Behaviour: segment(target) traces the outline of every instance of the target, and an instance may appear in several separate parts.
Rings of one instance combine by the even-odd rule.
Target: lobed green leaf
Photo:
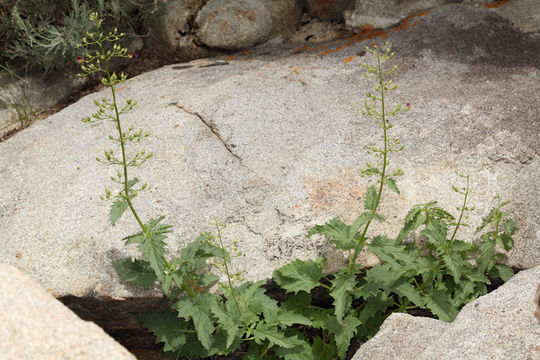
[[[278,269],[273,272],[273,277],[277,284],[288,292],[298,293],[300,291],[310,292],[314,288],[320,285],[320,281],[323,276],[323,270],[326,265],[326,260],[323,258],[316,258],[318,259],[305,261],[301,260],[296,260]]]
[[[131,283],[136,286],[141,285],[146,290],[153,286],[157,278],[153,269],[147,261],[139,260],[133,260],[129,258],[125,258],[121,259],[117,259],[113,260],[113,265],[122,281]]]

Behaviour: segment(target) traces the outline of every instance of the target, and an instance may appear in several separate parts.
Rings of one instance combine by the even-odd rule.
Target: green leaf
[[[493,265],[494,247],[494,242],[489,240],[485,240],[480,243],[479,248],[479,252],[480,252],[479,256],[477,260],[477,265],[479,269],[483,274],[487,271],[490,271]]]
[[[274,271],[273,277],[277,284],[288,292],[298,293],[300,291],[310,292],[314,288],[320,285],[319,281],[323,276],[323,270],[326,265],[326,262],[324,258],[318,258],[315,260],[309,260],[305,261],[299,260],[294,261]]]
[[[480,226],[476,228],[476,233],[477,233],[484,229],[487,225],[491,223],[491,222],[494,218],[496,214],[498,209],[493,207],[488,215],[489,216],[484,217]]]
[[[447,242],[447,238],[446,238],[448,230],[447,225],[443,221],[439,220],[434,220],[427,223],[425,228],[422,232],[426,237],[429,243],[433,245],[439,254],[441,254],[445,252],[444,246]]]
[[[338,357],[345,360],[346,353],[350,345],[351,340],[356,332],[361,323],[355,316],[347,315],[342,321],[338,321],[338,319],[333,317],[328,320],[326,325],[327,325],[328,330],[334,337],[338,352]]]
[[[137,319],[141,322],[143,327],[147,329],[156,336],[156,343],[160,342],[164,343],[163,348],[164,351],[168,351],[177,352],[186,344],[187,334],[190,330],[188,330],[188,324],[185,320],[178,318],[173,312],[166,312],[164,313],[143,313],[138,315]]]
[[[125,200],[117,200],[113,202],[113,203],[110,210],[109,216],[112,226],[114,226],[116,222],[122,215],[128,207],[128,202]]]
[[[377,193],[376,189],[374,185],[370,185],[372,186],[369,186],[366,193],[365,204],[365,208],[372,211],[375,211],[377,204]]]
[[[310,230],[307,236],[308,238],[314,234],[323,234],[330,239],[331,243],[335,244],[338,249],[347,250],[354,249],[357,245],[357,241],[358,235],[351,231],[351,226],[345,224],[340,220],[335,218],[323,225],[318,225],[310,229]]]
[[[222,301],[212,303],[210,307],[212,312],[218,321],[218,326],[224,330],[227,334],[226,348],[229,348],[234,342],[242,336],[242,332],[240,330],[241,324],[237,316],[235,316],[225,309]]]
[[[331,281],[332,285],[332,289],[330,292],[330,294],[334,300],[335,312],[337,319],[340,323],[345,315],[345,308],[352,310],[351,305],[352,299],[350,295],[350,291],[354,290],[356,283],[356,273],[354,272],[348,273],[345,267],[336,273],[334,279]]]
[[[442,254],[442,259],[453,277],[453,280],[457,283],[459,283],[461,279],[461,268],[466,266],[468,264],[458,252],[453,251],[449,251]]]
[[[507,265],[503,264],[495,264],[490,272],[490,276],[494,277],[498,277],[502,279],[505,282],[509,280],[514,274],[514,273],[511,267]]]
[[[291,311],[284,310],[280,310],[276,317],[272,320],[274,321],[270,324],[277,324],[281,325],[290,326],[297,324],[311,326],[313,325],[312,321],[305,316],[295,312]]]
[[[139,244],[138,248],[154,270],[159,280],[165,280],[164,275],[165,265],[164,261],[165,247],[166,244],[163,240],[167,237],[163,234],[170,232],[171,225],[159,224],[159,223],[164,217],[162,216],[156,219],[151,219],[148,225],[146,225],[146,232],[144,235],[144,239]]]
[[[510,234],[509,234],[505,232],[496,237],[497,244],[502,247],[505,251],[510,251],[513,246],[514,242],[513,239]]]
[[[321,360],[332,360],[337,358],[337,349],[335,343],[333,342],[326,343],[320,336],[314,336],[313,339],[312,352],[313,350],[314,359]]]
[[[398,194],[400,194],[400,192],[398,188],[394,179],[392,178],[386,178],[385,181],[385,183],[390,189]]]
[[[276,346],[273,349],[276,355],[286,360],[314,360],[314,355],[313,350],[308,342],[302,339],[303,336],[301,332],[294,328],[290,328],[285,331],[285,335],[295,346],[291,348]]]
[[[259,344],[269,341],[273,345],[277,345],[284,348],[292,348],[296,346],[298,342],[290,338],[289,338],[275,326],[270,325],[265,323],[260,323],[253,331],[255,341]]]
[[[408,250],[406,246],[401,244],[398,240],[391,239],[384,235],[382,236],[375,236],[372,241],[368,246],[369,251],[379,257],[381,261],[391,264],[397,267],[401,267],[405,266],[412,267],[418,254],[418,250]]]
[[[412,302],[417,306],[423,308],[425,305],[425,299],[420,293],[417,288],[408,282],[408,279],[402,279],[402,280],[394,284],[389,288],[395,293],[408,299]]]
[[[211,305],[216,301],[215,295],[207,293],[198,293],[195,298],[182,298],[173,306],[178,312],[178,317],[183,318],[187,320],[192,319],[196,330],[198,339],[206,350],[210,350],[212,343],[212,335],[214,331],[214,324],[208,315],[210,312]]]
[[[113,265],[122,281],[129,282],[136,286],[141,284],[145,290],[146,290],[153,286],[157,278],[154,271],[148,262],[141,260],[132,260],[129,258],[125,258],[121,259],[117,259],[113,260]]]
[[[437,290],[434,289],[429,291],[425,291],[426,295],[424,298],[427,308],[435,315],[441,320],[447,322],[452,322],[460,311],[452,304],[448,295],[445,291]]]
[[[401,230],[397,238],[398,241],[402,241],[411,231],[416,230],[420,226],[424,224],[427,218],[423,211],[421,205],[415,205],[409,212],[406,216],[404,220],[404,226]]]
[[[287,300],[281,303],[281,309],[284,310],[293,312],[302,315],[310,320],[312,324],[311,326],[319,329],[323,328],[326,321],[330,315],[331,309],[325,309],[312,305],[312,297],[310,293],[303,292],[299,292],[297,295],[291,294],[288,296]]]
[[[144,232],[140,232],[133,235],[128,236],[122,239],[123,240],[125,241],[125,245],[127,245],[135,243],[139,244],[144,240],[145,236]]]
[[[514,234],[517,228],[515,222],[512,220],[508,220],[504,222],[503,226],[505,230],[510,236]],[[510,249],[504,249],[508,251]]]

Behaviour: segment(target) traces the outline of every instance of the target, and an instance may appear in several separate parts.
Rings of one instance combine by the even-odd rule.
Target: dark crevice
[[[219,140],[230,154],[241,162],[242,162],[242,158],[233,151],[231,147],[223,138],[219,132],[211,122],[207,120],[199,113],[195,111],[191,111],[180,105],[176,102],[174,105],[185,112],[192,115],[197,117]]]

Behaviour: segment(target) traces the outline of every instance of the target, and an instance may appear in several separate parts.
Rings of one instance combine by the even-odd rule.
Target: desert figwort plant
[[[26,76],[27,72],[27,66],[25,69],[25,76],[23,78],[18,75],[6,64],[6,66],[0,65],[0,68],[4,70],[10,75],[11,83],[16,85],[6,84],[2,92],[0,92],[0,102],[4,103],[15,110],[17,114],[17,120],[18,118],[20,128],[24,128],[30,125],[31,122],[35,115],[30,105],[28,94],[28,81]]]
[[[162,223],[163,215],[143,223],[132,202],[139,192],[148,188],[146,183],[139,185],[138,178],[129,178],[128,168],[139,166],[152,156],[143,149],[139,151],[129,160],[126,154],[127,142],[137,142],[150,134],[129,126],[125,131],[120,117],[134,108],[136,102],[128,99],[123,107],[118,106],[116,91],[118,85],[128,80],[124,73],[119,76],[110,71],[109,63],[114,57],[126,58],[132,55],[116,43],[124,34],[114,31],[104,34],[97,14],[93,13],[90,18],[95,24],[98,31],[88,33],[80,46],[87,48],[85,58],[79,57],[83,77],[95,73],[104,75],[101,82],[111,90],[112,100],[103,99],[94,101],[99,110],[82,121],[91,122],[107,120],[113,123],[117,131],[115,135],[109,135],[110,140],[120,148],[121,154],[118,158],[112,149],[105,151],[104,157],[96,160],[102,164],[122,167],[112,180],[121,186],[117,193],[107,188],[103,199],[113,201],[109,216],[113,226],[128,208],[138,223],[141,231],[124,239],[126,245],[137,244],[143,259],[115,259],[113,264],[121,279],[134,285],[139,285],[147,289],[159,282],[164,293],[169,299],[173,311],[155,314],[141,314],[140,321],[155,334],[158,341],[165,342],[164,349],[177,355],[205,357],[217,354],[224,355],[238,350],[244,343],[247,349],[246,358],[258,358],[270,356],[285,358],[302,354],[309,359],[312,350],[292,324],[311,325],[310,319],[278,306],[278,302],[265,295],[262,281],[254,283],[248,282],[236,287],[236,282],[241,280],[241,273],[233,273],[230,269],[231,258],[240,255],[234,242],[232,248],[225,246],[222,236],[223,224],[216,223],[217,234],[203,233],[181,251],[180,257],[168,260],[165,253],[165,235],[171,232],[171,226]],[[219,277],[206,271],[210,265],[225,273],[228,282],[219,285],[224,296],[207,292],[208,287],[217,283]]]
[[[457,219],[434,201],[414,206],[405,218],[403,229],[395,239],[382,235],[371,236],[368,231],[372,222],[385,220],[378,210],[385,187],[399,193],[396,178],[402,174],[400,168],[390,170],[390,154],[404,149],[399,140],[394,140],[388,135],[393,126],[389,119],[410,108],[399,104],[392,110],[386,110],[386,95],[396,87],[388,78],[397,68],[384,72],[382,64],[393,56],[389,46],[367,48],[376,58],[377,66],[366,65],[366,77],[375,80],[375,95],[367,93],[364,114],[373,117],[382,131],[382,147],[368,146],[368,153],[375,156],[376,164],[368,163],[362,174],[375,177],[375,183],[368,187],[364,202],[365,211],[350,226],[338,219],[313,228],[308,235],[323,234],[339,249],[348,253],[348,264],[334,274],[325,274],[326,259],[296,260],[274,271],[274,280],[285,293],[282,301],[271,298],[263,286],[263,281],[242,283],[242,272],[232,272],[231,261],[241,255],[235,241],[229,246],[223,237],[225,225],[215,221],[215,233],[204,232],[182,249],[178,257],[168,260],[164,241],[172,226],[162,223],[163,215],[144,223],[132,203],[139,192],[148,188],[146,183],[139,185],[139,179],[129,177],[128,169],[140,165],[153,155],[142,149],[129,160],[126,155],[126,144],[139,141],[150,134],[129,126],[125,131],[120,117],[133,109],[136,103],[128,99],[123,107],[118,106],[116,94],[117,85],[128,81],[125,75],[118,76],[109,69],[109,61],[116,57],[131,57],[129,51],[116,43],[124,35],[116,30],[104,35],[97,14],[91,14],[98,32],[87,34],[81,45],[88,49],[85,57],[79,59],[84,76],[95,73],[103,74],[102,83],[111,89],[112,100],[94,100],[99,111],[83,120],[89,122],[109,120],[117,130],[109,139],[120,148],[121,154],[118,158],[110,148],[98,162],[122,168],[112,180],[121,188],[116,192],[107,189],[103,199],[112,201],[109,217],[113,226],[129,207],[141,230],[123,239],[126,245],[137,244],[143,259],[115,259],[113,264],[121,279],[134,285],[148,289],[159,283],[171,306],[167,312],[141,314],[138,320],[156,336],[156,341],[164,343],[164,351],[178,357],[208,357],[242,351],[244,359],[344,359],[353,337],[364,339],[374,334],[388,313],[416,308],[427,309],[441,320],[452,321],[462,305],[485,293],[491,277],[506,280],[512,275],[512,270],[499,262],[505,258],[496,247],[509,251],[512,246],[515,224],[502,209],[505,204],[497,198],[497,205],[483,221],[477,231],[490,230],[482,235],[478,243],[468,243],[457,238],[458,229],[466,224],[467,212],[472,211],[467,202],[470,194],[469,175],[460,175],[466,182],[466,186],[452,188],[464,197]],[[381,264],[365,270],[357,263],[359,253],[366,248],[381,259]],[[333,302],[331,306],[322,305],[317,298],[321,294],[329,296]],[[211,267],[227,279],[219,284],[219,276],[209,272]],[[207,290],[217,284],[215,293]]]

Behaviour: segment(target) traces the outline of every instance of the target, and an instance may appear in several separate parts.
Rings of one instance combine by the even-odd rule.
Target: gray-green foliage
[[[12,107],[16,111],[20,129],[30,125],[31,122],[35,115],[30,104],[28,92],[28,82],[26,75],[22,77],[18,75],[6,64],[6,66],[0,65],[0,69],[5,70],[10,77],[10,81],[5,81],[0,88],[0,105]]]
[[[137,245],[142,259],[123,258],[114,260],[114,267],[122,280],[147,289],[159,283],[170,304],[170,310],[162,313],[140,314],[139,319],[164,345],[164,350],[178,357],[209,357],[215,355],[225,355],[242,350],[244,359],[328,360],[345,357],[352,340],[372,336],[389,313],[417,308],[427,309],[439,319],[451,322],[464,304],[485,293],[491,277],[506,280],[512,275],[512,270],[499,262],[505,258],[496,248],[511,249],[516,226],[502,209],[505,204],[500,202],[483,221],[477,232],[487,230],[476,244],[457,239],[458,230],[467,218],[467,200],[470,193],[469,176],[463,176],[467,186],[453,189],[464,197],[457,219],[434,202],[414,206],[405,218],[403,229],[395,239],[382,235],[371,235],[368,230],[373,221],[385,221],[384,216],[378,212],[384,188],[399,193],[396,178],[403,174],[399,168],[390,169],[390,155],[404,147],[388,134],[394,125],[388,120],[406,110],[399,104],[392,111],[385,108],[385,96],[396,87],[387,79],[395,70],[383,71],[382,63],[393,56],[389,46],[367,48],[377,59],[377,66],[367,66],[366,76],[375,80],[376,95],[367,92],[364,114],[373,117],[382,131],[382,147],[370,146],[367,152],[374,155],[376,163],[367,165],[362,175],[375,177],[374,184],[368,187],[364,201],[365,209],[350,226],[337,218],[314,228],[307,235],[324,234],[337,249],[348,253],[349,263],[334,274],[326,274],[326,259],[296,260],[274,271],[273,278],[285,293],[282,301],[271,298],[266,292],[262,281],[241,283],[241,273],[233,273],[230,266],[232,259],[240,254],[235,243],[227,247],[222,237],[223,224],[215,223],[215,233],[204,232],[172,258],[165,250],[165,241],[172,227],[163,223],[163,215],[145,222],[139,217],[133,203],[138,193],[148,187],[128,175],[129,168],[139,166],[151,156],[143,148],[130,159],[126,158],[126,144],[142,140],[148,133],[129,126],[124,131],[121,116],[135,107],[135,102],[128,99],[123,107],[117,105],[116,86],[128,80],[124,74],[119,76],[110,71],[109,62],[116,57],[131,57],[129,51],[116,43],[124,35],[115,30],[104,34],[97,13],[90,17],[97,28],[97,32],[88,32],[80,45],[88,51],[81,59],[83,75],[103,74],[102,83],[111,89],[112,99],[95,100],[98,111],[84,121],[110,121],[117,131],[109,137],[121,155],[116,155],[114,149],[106,150],[98,162],[121,168],[114,180],[119,190],[107,189],[103,199],[112,201],[109,217],[113,226],[129,208],[141,231],[124,238],[126,245]],[[358,254],[366,248],[381,259],[381,264],[366,270],[357,264]],[[326,294],[332,301],[332,306],[321,306],[314,297],[316,291]],[[220,283],[218,276],[208,272],[209,267],[215,269],[227,279]],[[207,291],[213,285],[218,285],[220,294]]]
[[[81,53],[77,46],[82,40],[85,31],[90,31],[94,30],[94,23],[88,19],[92,12],[97,12],[104,21],[103,25],[106,30],[111,30],[116,27],[123,31],[134,35],[142,30],[143,23],[151,17],[158,14],[156,7],[163,3],[152,0],[129,1],[121,0],[106,1],[102,0],[73,0],[65,1],[31,0],[10,1],[0,0],[0,38],[4,39],[0,45],[1,60],[12,60],[29,64],[31,69],[48,73],[52,71],[69,71],[75,69],[76,65],[75,59]]]

